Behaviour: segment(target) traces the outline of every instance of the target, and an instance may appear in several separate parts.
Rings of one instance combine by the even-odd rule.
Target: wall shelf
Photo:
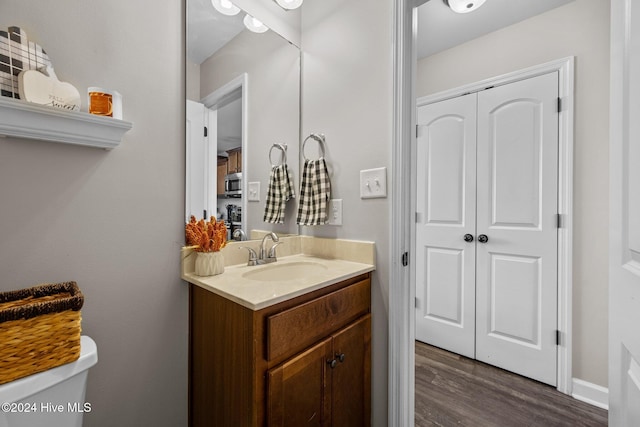
[[[84,112],[70,111],[30,103],[5,97],[0,97],[0,136],[6,136],[80,145],[107,149],[111,149],[119,145],[124,134],[132,128],[132,123],[108,117],[95,116]]]

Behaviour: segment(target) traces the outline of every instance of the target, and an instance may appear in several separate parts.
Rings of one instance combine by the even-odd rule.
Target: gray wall
[[[303,137],[315,132],[326,134],[327,157],[332,183],[332,198],[343,199],[343,226],[302,227],[302,233],[308,235],[375,241],[377,268],[373,275],[372,290],[372,342],[373,426],[385,426],[387,422],[388,333],[389,259],[390,199],[359,199],[359,170],[387,166],[387,179],[391,179],[392,91],[393,1],[346,0],[327,0],[305,2],[302,20],[303,80],[302,107],[302,131]],[[306,154],[311,156],[312,150],[310,145]]]
[[[577,0],[566,5],[462,45],[429,57],[419,62],[417,79],[418,97],[572,55],[576,56],[575,85],[574,170],[573,311],[573,377],[603,386],[607,386],[608,294],[608,191],[609,63],[609,0]]]
[[[85,426],[172,426],[187,425],[187,287],[179,278],[179,250],[183,243],[184,179],[184,101],[183,2],[159,2],[150,0],[76,1],[3,0],[0,4],[0,28],[16,25],[26,30],[30,39],[42,45],[49,55],[61,80],[72,82],[84,95],[88,86],[95,85],[118,90],[124,97],[124,119],[134,123],[119,147],[110,151],[69,145],[0,137],[0,290],[16,289],[44,282],[76,280],[85,295],[82,331],[97,342],[99,362],[90,372],[86,400],[92,404],[92,412],[85,415]]]

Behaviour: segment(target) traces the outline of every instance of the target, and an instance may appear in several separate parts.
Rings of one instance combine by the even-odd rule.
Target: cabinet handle
[[[328,360],[327,363],[333,370],[336,367],[337,363],[338,362],[334,359],[330,360]]]
[[[336,354],[336,358],[340,361],[339,362],[343,363],[345,359],[345,354],[343,353],[339,354]]]

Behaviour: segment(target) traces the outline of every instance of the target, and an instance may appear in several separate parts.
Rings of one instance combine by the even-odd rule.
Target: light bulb
[[[211,0],[213,7],[220,13],[224,15],[231,16],[237,15],[241,9],[236,6],[229,0]]]
[[[466,13],[471,12],[479,8],[487,0],[444,0],[445,4],[447,4],[451,9],[453,11],[457,13]]]
[[[262,22],[248,14],[247,14],[244,19],[243,21],[246,28],[253,32],[258,33],[262,33],[267,31],[268,27],[263,24]]]
[[[273,0],[281,7],[286,10],[290,10],[295,9],[301,6],[303,2],[303,0]]]

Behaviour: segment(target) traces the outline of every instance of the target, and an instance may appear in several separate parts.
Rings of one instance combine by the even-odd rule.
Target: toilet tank
[[[0,427],[82,427],[83,413],[91,411],[91,402],[85,402],[86,382],[89,368],[97,363],[97,347],[94,341],[88,336],[81,336],[81,353],[78,360],[43,372],[32,375],[7,383],[0,386]]]

